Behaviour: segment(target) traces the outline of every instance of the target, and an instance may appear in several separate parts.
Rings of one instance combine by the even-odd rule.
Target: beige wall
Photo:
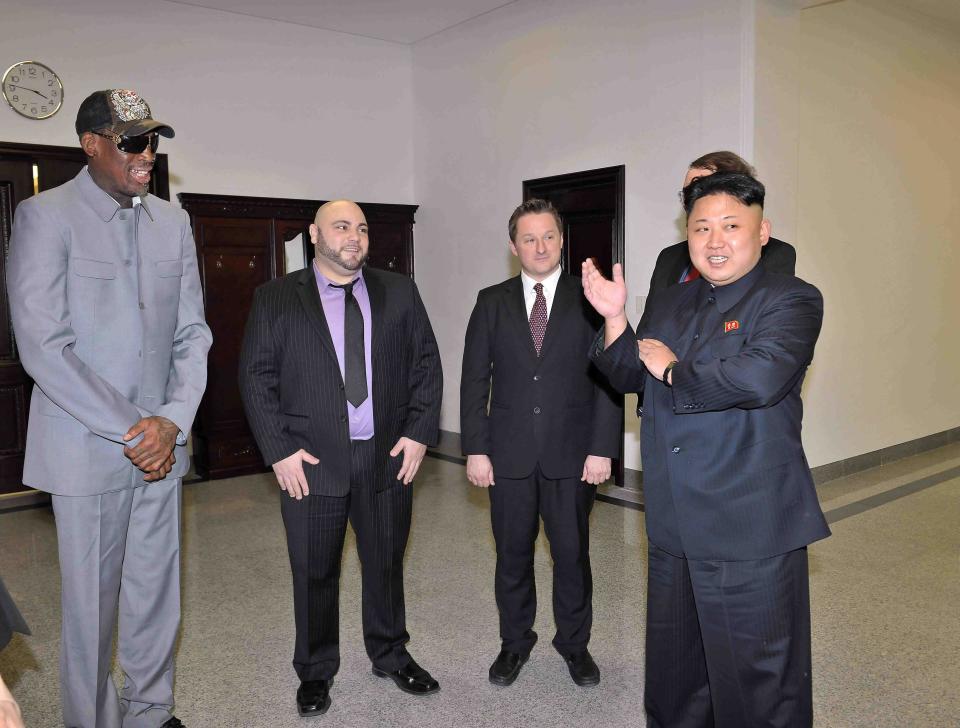
[[[758,5],[756,158],[760,173],[772,190],[769,211],[776,229],[798,248],[798,275],[818,285],[825,296],[825,323],[805,391],[805,441],[811,466],[827,463],[960,426],[960,344],[955,331],[960,320],[960,287],[955,283],[960,254],[960,147],[956,143],[960,120],[960,29],[902,9],[903,3],[846,1],[798,12],[787,9],[784,3],[765,2]]]
[[[30,58],[44,62],[60,74],[65,85],[65,107],[49,120],[31,121],[0,107],[0,140],[76,146],[73,123],[80,101],[93,90],[112,87],[134,87],[147,99],[157,117],[175,126],[177,138],[161,142],[161,150],[170,154],[171,191],[311,198],[350,197],[379,202],[413,203],[412,142],[412,84],[409,46],[167,2],[132,3],[121,0],[32,0],[28,2],[3,2],[0,47],[7,64]]]

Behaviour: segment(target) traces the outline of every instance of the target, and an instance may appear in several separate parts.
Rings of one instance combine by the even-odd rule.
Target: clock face
[[[57,74],[50,68],[36,61],[22,61],[11,66],[4,75],[2,81],[2,90],[4,98],[15,111],[28,118],[35,119],[44,119],[53,115],[61,108],[63,101],[63,86]]]

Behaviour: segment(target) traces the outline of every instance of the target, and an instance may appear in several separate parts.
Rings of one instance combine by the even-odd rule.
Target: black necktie
[[[344,379],[346,398],[354,407],[359,407],[368,397],[365,365],[364,327],[363,316],[358,303],[353,294],[355,281],[344,285],[335,286],[344,290]]]

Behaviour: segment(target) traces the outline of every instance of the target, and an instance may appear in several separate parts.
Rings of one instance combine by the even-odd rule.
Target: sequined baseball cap
[[[121,136],[138,136],[154,131],[167,138],[174,138],[174,129],[168,125],[153,119],[149,105],[136,91],[124,89],[110,89],[97,91],[89,95],[80,105],[76,119],[75,126],[78,136],[85,132],[103,129],[108,129]]]

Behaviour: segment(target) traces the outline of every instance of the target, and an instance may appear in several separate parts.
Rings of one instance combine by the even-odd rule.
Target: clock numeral
[[[20,79],[20,77],[15,75],[11,77],[11,82],[15,84],[19,83]]]
[[[14,102],[18,102],[19,100],[19,96],[17,95],[13,95],[12,97],[12,101]]]
[[[48,111],[47,106],[41,106],[41,111],[42,113],[46,113]]]
[[[50,87],[54,86],[54,81],[52,78],[50,80],[49,78],[47,84],[49,88]]]
[[[37,69],[33,67],[32,67],[28,69],[28,72],[30,76],[36,76]]]
[[[51,98],[56,99],[56,98],[58,95],[58,91],[56,90],[52,90],[50,93]]]

